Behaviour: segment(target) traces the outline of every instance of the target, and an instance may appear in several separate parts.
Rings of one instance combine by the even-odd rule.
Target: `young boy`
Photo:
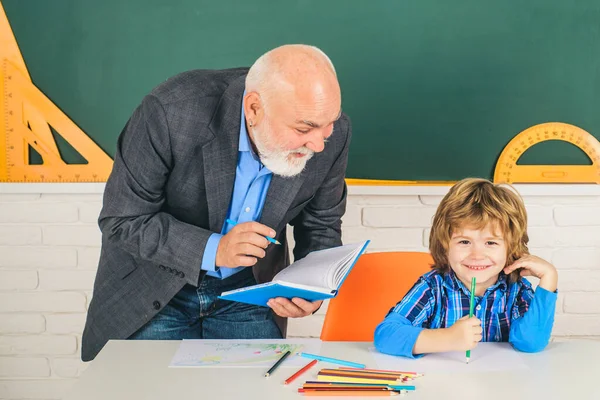
[[[554,319],[558,275],[554,267],[543,259],[528,254],[527,215],[520,197],[512,191],[483,179],[468,178],[455,184],[441,202],[434,217],[430,237],[430,251],[434,260],[433,270],[422,276],[406,295],[376,328],[374,341],[377,349],[383,353],[414,358],[428,353],[452,351],[465,351],[475,348],[479,341],[498,342],[509,341],[515,349],[526,352],[542,351],[549,341]],[[469,318],[470,289],[472,276],[476,278],[474,317]],[[540,279],[535,294],[525,276],[534,276]]]

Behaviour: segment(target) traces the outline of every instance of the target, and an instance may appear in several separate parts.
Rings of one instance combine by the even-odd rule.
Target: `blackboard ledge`
[[[0,183],[0,194],[95,194],[102,194],[106,183]],[[360,195],[364,196],[375,195],[379,196],[384,195],[396,196],[411,195],[445,195],[449,189],[449,185],[425,185],[393,186],[363,185],[348,185],[349,195]],[[600,185],[596,184],[516,184],[515,187],[522,196],[600,196]]]
[[[451,184],[445,185],[423,185],[391,186],[357,185],[348,185],[348,191],[349,195],[362,195],[366,196],[373,195],[383,196],[387,195],[391,196],[414,195],[445,195],[451,186]],[[513,185],[522,196],[600,196],[600,184],[516,184]]]

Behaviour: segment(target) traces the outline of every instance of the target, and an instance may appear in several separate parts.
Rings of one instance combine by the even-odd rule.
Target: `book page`
[[[288,267],[277,274],[273,279],[274,282],[289,283],[318,287],[332,290],[336,290],[357,256],[366,243],[361,242],[313,252],[309,254],[304,258],[293,263]]]

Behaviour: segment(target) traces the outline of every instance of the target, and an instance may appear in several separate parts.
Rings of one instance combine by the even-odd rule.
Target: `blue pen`
[[[277,245],[281,245],[281,243],[275,239],[271,237],[267,236],[264,237],[268,240],[268,241]],[[238,223],[230,219],[226,219],[226,222],[234,226]]]
[[[297,353],[298,355],[306,358],[315,359],[321,361],[342,365],[350,367],[364,369],[366,365],[333,358],[326,357],[307,353],[304,353],[300,352],[302,353]]]

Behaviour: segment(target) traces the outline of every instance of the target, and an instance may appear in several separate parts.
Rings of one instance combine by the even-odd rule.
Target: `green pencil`
[[[267,377],[269,377],[279,366],[291,353],[289,350],[282,354],[282,355],[275,363],[267,372],[264,376]]]
[[[476,284],[476,279],[477,278],[473,277],[471,282],[470,303],[469,318],[473,317],[474,309],[474,296]],[[470,360],[470,350],[466,350],[466,363],[468,364]]]

